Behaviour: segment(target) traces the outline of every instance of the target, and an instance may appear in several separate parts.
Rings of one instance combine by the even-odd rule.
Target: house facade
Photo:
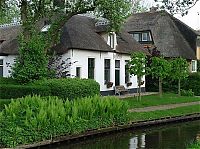
[[[52,48],[61,58],[60,63],[68,59],[70,63],[74,63],[67,68],[69,72],[69,76],[73,78],[74,77],[90,79],[96,80],[100,85],[100,90],[102,95],[110,95],[114,94],[114,87],[117,86],[122,85],[129,90],[129,92],[137,92],[137,76],[130,76],[125,65],[130,58],[130,53],[135,52],[141,51],[148,55],[149,53],[143,49],[143,47],[137,42],[126,32],[122,32],[118,34],[114,32],[107,32],[107,24],[94,19],[89,17],[77,15],[71,18],[63,27],[59,44]],[[12,26],[1,28],[0,32],[5,32],[9,30],[13,30],[14,32],[10,38],[6,36],[5,37],[0,37],[0,40],[6,39],[0,44],[0,57],[1,76],[7,77],[9,76],[10,68],[8,65],[12,66],[17,55],[18,43],[16,42],[16,38],[19,33],[21,29],[20,27]],[[142,91],[145,91],[145,83],[142,87]],[[10,28],[18,28],[16,30]]]
[[[155,48],[167,59],[172,58],[181,57],[188,60],[189,65],[189,69],[192,73],[197,71],[197,57],[198,53],[196,50],[196,43],[197,35],[195,31],[191,28],[165,11],[157,11],[154,9],[150,10],[152,11],[147,12],[134,14],[127,19],[125,25],[124,23],[123,29],[127,32],[137,41],[143,45],[146,50],[150,52]]]

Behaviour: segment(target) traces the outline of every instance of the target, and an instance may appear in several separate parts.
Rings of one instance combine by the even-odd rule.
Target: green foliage
[[[71,78],[64,78],[62,79],[46,79],[37,81],[31,84],[42,86],[47,86],[49,87],[51,91],[50,95],[55,96],[57,96],[64,99],[68,98],[69,100],[78,98],[92,96],[101,94],[100,93],[100,87],[98,83],[96,81],[87,79]]]
[[[0,98],[2,99],[6,99],[23,97],[27,95],[33,95],[35,94],[43,96],[57,96],[64,99],[67,98],[71,100],[71,99],[75,99],[77,98],[93,96],[101,94],[100,93],[100,87],[98,83],[93,80],[81,79],[73,78],[75,79],[70,78],[67,78],[63,79],[47,79],[35,81],[35,82],[24,85],[3,84],[0,85],[0,92],[1,90]]]
[[[197,72],[200,72],[200,60],[197,60]]]
[[[163,79],[169,76],[169,72],[171,71],[171,66],[169,62],[162,57],[153,57],[152,59],[152,63],[150,65],[151,69],[151,73],[153,77],[157,78],[161,78]]]
[[[183,87],[182,88],[186,90],[191,89],[192,89],[192,90],[196,96],[200,96],[200,73],[198,72],[196,73],[191,73],[188,78],[188,79],[183,82]]]
[[[96,129],[123,124],[129,120],[128,113],[128,107],[126,103],[114,97],[106,97],[102,99],[101,97],[97,96],[90,98],[84,98],[81,100],[76,100],[72,101],[66,100],[65,101],[61,100],[56,97],[49,97],[43,98],[39,96],[28,96],[22,99],[12,100],[11,102],[0,114],[0,144],[4,147],[14,147],[21,144],[28,144],[44,140],[51,139],[58,136],[65,135],[75,134],[87,131],[87,130]]]
[[[24,36],[21,36],[20,40],[19,57],[17,57],[16,61],[13,67],[12,68],[12,77],[22,84],[35,81],[46,77],[48,72],[47,69],[48,62],[48,58],[46,54],[45,47],[46,49],[46,42],[43,37],[43,35],[39,34],[33,33],[30,40],[29,39],[28,43]]]
[[[1,84],[0,86],[0,90],[1,94],[0,95],[0,99],[7,99],[16,98],[25,97],[23,96],[38,94],[36,95],[46,96],[51,95],[51,91],[49,87],[47,86],[31,85],[19,85],[5,84]]]
[[[199,149],[200,147],[200,140],[198,140],[188,145],[187,149]]]
[[[188,70],[189,65],[187,61],[185,60],[187,59],[184,59],[180,57],[181,58],[176,58],[171,61],[171,69],[170,78],[172,78],[174,80],[179,80],[179,79],[181,80],[186,78],[187,76],[188,78],[189,72],[189,68]]]
[[[145,67],[146,63],[146,55],[144,53],[140,52],[134,52],[136,53],[132,53],[131,56],[131,60],[129,60],[128,65],[130,74],[133,75],[138,75],[136,76],[141,77],[143,76],[147,73],[146,70],[147,68]]]
[[[14,84],[12,85],[16,84],[14,85],[19,84],[17,81],[12,78],[0,77],[0,85],[5,84]]]
[[[193,89],[185,90],[182,89],[181,92],[181,96],[194,96],[194,92],[191,90]]]

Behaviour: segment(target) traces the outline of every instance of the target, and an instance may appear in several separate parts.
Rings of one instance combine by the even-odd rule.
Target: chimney
[[[153,7],[150,8],[150,12],[152,12],[152,13],[157,11],[158,9],[158,7],[151,6]]]

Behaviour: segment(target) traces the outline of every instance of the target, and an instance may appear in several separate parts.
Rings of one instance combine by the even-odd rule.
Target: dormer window
[[[151,33],[150,31],[145,31],[141,32],[131,32],[130,35],[131,33],[133,37],[136,41],[141,42],[152,42]]]
[[[114,48],[114,34],[112,33],[109,34],[108,43],[113,50]]]

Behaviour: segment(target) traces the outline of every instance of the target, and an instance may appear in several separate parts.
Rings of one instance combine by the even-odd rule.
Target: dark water
[[[188,122],[176,124],[164,125],[166,126],[152,127],[147,129],[133,130],[126,131],[124,132],[116,133],[104,136],[95,137],[88,139],[71,143],[63,143],[51,146],[46,147],[44,148],[57,149],[184,149],[188,146],[187,145],[194,141],[198,139],[200,139],[200,121],[191,121],[193,122]]]

